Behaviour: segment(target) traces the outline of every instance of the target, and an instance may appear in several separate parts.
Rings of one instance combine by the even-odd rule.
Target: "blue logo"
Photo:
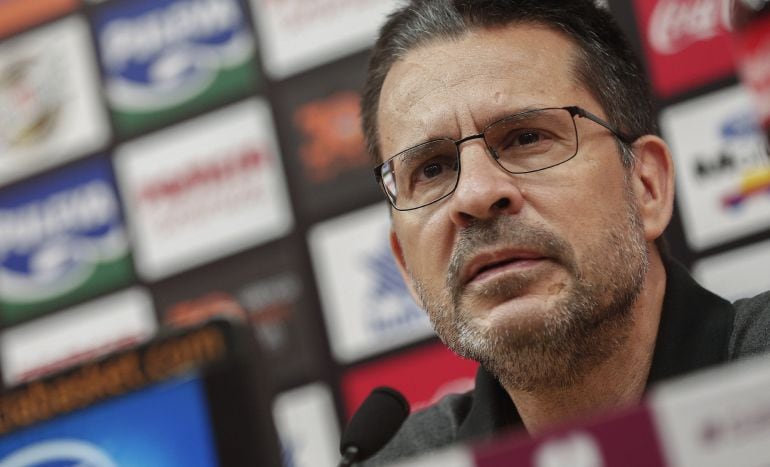
[[[750,112],[741,112],[741,113],[733,115],[726,119],[722,124],[720,130],[722,138],[729,141],[740,138],[756,138],[759,133],[759,124],[756,115]]]
[[[0,296],[6,302],[25,303],[39,301],[62,295],[80,287],[90,280],[100,264],[124,260],[128,252],[128,245],[121,219],[119,206],[108,161],[95,160],[35,179],[0,194]]]
[[[396,331],[415,326],[424,325],[427,320],[426,315],[413,301],[396,265],[389,248],[385,245],[380,249],[364,259],[366,267],[370,274],[373,286],[367,295],[369,304],[367,308],[369,328],[380,333]]]
[[[129,112],[149,112],[171,107],[190,100],[209,88],[216,79],[220,70],[240,67],[254,56],[254,42],[237,0],[144,0],[124,3],[101,10],[96,16],[95,25],[105,74],[106,92],[109,100],[116,109]]]

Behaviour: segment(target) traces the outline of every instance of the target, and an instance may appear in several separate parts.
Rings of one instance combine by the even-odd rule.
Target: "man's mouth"
[[[475,282],[479,282],[496,275],[515,270],[524,270],[535,266],[547,258],[538,253],[533,252],[515,251],[496,251],[498,252],[483,253],[476,256],[470,261],[464,269],[463,280],[463,284],[469,284]]]

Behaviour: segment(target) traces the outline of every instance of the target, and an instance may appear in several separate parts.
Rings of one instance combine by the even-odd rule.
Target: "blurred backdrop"
[[[247,320],[272,364],[264,380],[274,398],[273,418],[296,466],[333,465],[339,427],[372,387],[383,382],[402,390],[418,409],[447,393],[470,389],[476,364],[456,358],[438,344],[423,313],[411,302],[389,253],[388,209],[372,176],[358,121],[359,100],[369,48],[386,14],[401,2],[386,0],[2,0],[0,6],[0,371],[6,387],[149,338],[164,327],[196,322],[220,313]],[[770,288],[770,156],[756,124],[751,100],[736,77],[726,13],[721,0],[616,0],[608,3],[645,61],[655,93],[662,133],[674,152],[678,189],[675,219],[667,234],[674,255],[687,265],[704,285],[734,300]]]

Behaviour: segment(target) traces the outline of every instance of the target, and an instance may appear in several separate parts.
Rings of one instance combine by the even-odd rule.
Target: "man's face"
[[[506,385],[530,390],[572,384],[586,368],[607,358],[625,338],[633,318],[629,311],[643,285],[647,267],[646,243],[634,193],[610,131],[585,119],[577,119],[579,154],[572,160],[544,171],[511,176],[496,164],[479,138],[461,144],[461,176],[452,196],[414,211],[394,212],[392,240],[395,255],[441,338],[457,353],[481,362]],[[378,117],[381,149],[385,158],[414,145],[439,137],[459,138],[480,132],[490,123],[524,109],[578,105],[604,118],[601,107],[573,76],[574,45],[562,34],[535,25],[519,25],[501,29],[475,31],[454,42],[440,41],[414,50],[393,66],[383,85]]]

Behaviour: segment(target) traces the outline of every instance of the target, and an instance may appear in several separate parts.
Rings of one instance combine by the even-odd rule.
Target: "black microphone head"
[[[394,389],[386,387],[379,387],[374,389],[353,416],[343,433],[340,445],[340,452],[344,455],[346,450],[351,447],[358,447],[357,461],[364,460],[370,457],[381,449],[393,437],[409,414],[409,405],[404,396]]]

